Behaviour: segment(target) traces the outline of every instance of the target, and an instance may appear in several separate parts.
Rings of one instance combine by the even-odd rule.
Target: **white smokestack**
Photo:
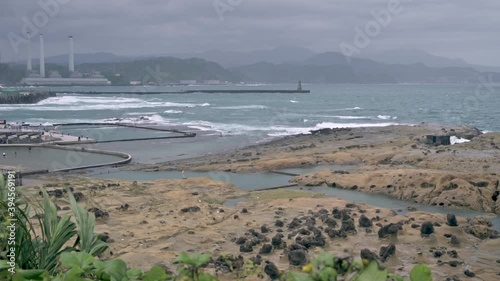
[[[30,72],[32,71],[32,64],[31,47],[31,36],[30,32],[27,33],[28,41],[27,58],[27,71]]]
[[[69,59],[69,69],[70,73],[74,72],[75,71],[74,64],[74,51],[73,36],[69,36],[69,44],[70,48]]]
[[[45,76],[45,66],[44,49],[43,34],[40,34],[40,77],[44,78]]]

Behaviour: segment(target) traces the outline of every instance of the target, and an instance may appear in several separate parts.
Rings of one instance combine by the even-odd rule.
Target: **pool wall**
[[[58,169],[51,171],[46,169],[32,170],[21,172],[22,175],[27,175],[42,174],[52,172],[66,172],[70,171],[101,167],[108,166],[112,166],[121,165],[129,163],[132,159],[131,155],[123,152],[119,152],[102,150],[90,148],[78,147],[73,147],[53,145],[47,144],[9,144],[7,145],[0,145],[0,147],[34,147],[60,150],[69,151],[90,153],[120,157],[122,160],[115,161],[82,166]]]

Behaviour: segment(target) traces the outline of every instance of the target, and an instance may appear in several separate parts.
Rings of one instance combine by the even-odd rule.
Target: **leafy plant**
[[[309,264],[303,267],[303,273],[295,272],[289,272],[286,277],[286,281],[334,281],[338,280],[357,281],[386,281],[388,280],[401,281],[405,280],[400,276],[392,273],[388,273],[386,269],[380,268],[377,262],[365,260],[361,261],[355,261],[349,258],[345,259],[336,258],[335,255],[328,253],[321,253]],[[427,266],[423,265],[418,265],[410,272],[410,281],[432,281],[431,273]]]
[[[207,254],[195,254],[191,256],[184,252],[178,256],[174,262],[180,264],[180,268],[179,277],[175,280],[184,281],[214,281],[218,279],[208,273],[200,272],[200,268],[204,266],[210,262],[211,256]]]
[[[12,213],[13,218],[3,215],[0,219],[0,261],[7,261],[8,233],[6,227],[11,221],[15,222],[15,238],[14,243],[15,255],[16,271],[25,275],[33,274],[37,276],[45,271],[51,274],[56,273],[58,258],[64,253],[75,251],[82,251],[96,256],[102,253],[107,249],[108,245],[100,240],[94,232],[95,219],[93,214],[89,214],[76,204],[73,194],[68,190],[71,205],[76,216],[77,224],[73,223],[70,215],[58,216],[56,207],[45,190],[42,190],[43,199],[42,203],[30,203],[17,194],[9,194],[8,200],[3,176],[0,176],[0,198],[0,209],[2,214]],[[34,211],[39,227],[35,227],[29,216]],[[77,238],[73,245],[67,244],[78,234]]]
[[[77,204],[76,200],[71,192],[68,188],[69,200],[72,210],[75,215],[78,227],[78,235],[77,242],[79,245],[80,252],[81,251],[89,253],[94,256],[97,256],[103,253],[108,247],[107,243],[100,240],[98,236],[94,232],[95,222],[95,218],[94,214],[87,212]]]
[[[101,261],[92,256],[91,254],[83,252],[76,252],[72,253],[65,253],[61,255],[60,261],[64,271],[52,279],[54,281],[73,281],[88,280],[111,281],[134,281],[138,280],[151,281],[163,281],[171,277],[166,274],[164,269],[158,266],[154,266],[150,271],[144,273],[139,269],[129,269],[124,261],[119,259],[115,259],[106,261]]]

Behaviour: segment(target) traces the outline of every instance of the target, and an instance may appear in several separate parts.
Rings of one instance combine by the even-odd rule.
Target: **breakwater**
[[[298,93],[310,93],[310,90],[273,90],[243,89],[227,89],[225,90],[196,90],[174,91],[132,91],[128,92],[120,91],[83,91],[70,91],[70,93],[75,94],[95,95],[116,94],[124,94],[145,95],[152,94],[150,95],[165,94],[181,94],[204,93],[220,93],[241,94],[264,93],[274,94],[279,93],[291,93],[289,94]],[[69,93],[66,91],[50,91],[45,93],[56,94],[60,94]]]
[[[53,92],[25,92],[27,93],[22,92],[10,93],[0,92],[0,104],[34,104],[51,97],[55,97],[57,93]]]

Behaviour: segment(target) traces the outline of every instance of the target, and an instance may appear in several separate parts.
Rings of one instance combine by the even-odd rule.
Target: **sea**
[[[446,125],[471,125],[483,131],[500,131],[500,85],[483,84],[480,80],[475,84],[409,84],[387,85],[345,85],[303,84],[303,88],[312,93],[281,94],[259,93],[253,94],[207,93],[173,94],[146,94],[150,92],[207,89],[211,90],[224,89],[296,89],[296,84],[266,84],[210,86],[171,86],[121,87],[115,86],[93,87],[40,88],[40,90],[52,89],[63,93],[35,104],[11,105],[0,105],[0,120],[6,119],[8,123],[24,122],[34,125],[47,125],[57,123],[110,123],[115,122],[132,123],[151,126],[173,127],[197,133],[197,137],[191,139],[142,141],[137,142],[96,144],[97,148],[130,152],[136,162],[152,163],[226,151],[271,140],[278,137],[303,133],[326,128],[376,127],[402,124],[409,125],[425,122]],[[84,135],[90,128],[62,128],[66,133]],[[119,136],[137,138],[143,133],[136,130],[120,131]],[[75,91],[99,92],[115,92],[108,94],[74,94]],[[142,96],[126,92],[143,92]]]

